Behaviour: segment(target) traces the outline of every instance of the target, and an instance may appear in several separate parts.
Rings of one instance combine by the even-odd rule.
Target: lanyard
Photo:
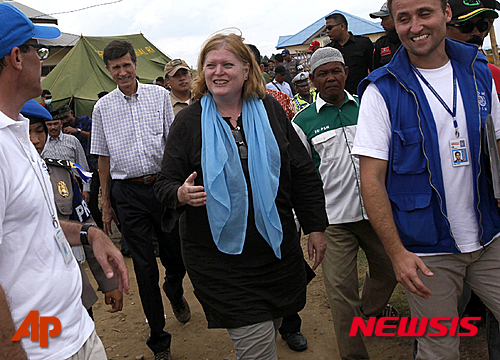
[[[453,123],[455,130],[455,134],[458,139],[460,135],[457,119],[456,121],[457,96],[457,77],[452,67],[453,79],[453,112],[446,103],[432,86],[424,77],[416,67],[412,63],[411,65],[413,70],[419,77],[434,95],[443,106],[447,112],[451,115],[453,119]]]
[[[59,227],[57,220],[55,215],[53,207],[49,199],[48,190],[45,181],[41,179],[33,164],[31,155],[27,151],[24,147],[20,140],[14,135],[18,142],[20,146],[23,150],[35,174],[42,189],[43,194],[51,216],[52,218],[52,223],[55,229]],[[43,171],[40,165],[40,160],[34,160],[37,162],[38,168],[43,175]]]

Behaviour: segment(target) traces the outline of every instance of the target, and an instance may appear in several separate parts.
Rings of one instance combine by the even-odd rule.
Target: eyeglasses
[[[36,53],[40,59],[40,60],[44,60],[48,58],[49,54],[49,49],[46,45],[40,44],[25,43],[24,45],[35,48],[36,49]]]
[[[339,24],[330,25],[326,25],[325,29],[329,31],[331,30],[335,27],[342,24],[343,23],[337,23]]]
[[[243,140],[243,136],[242,135],[240,126],[236,126],[233,130],[232,128],[232,133],[238,147],[240,159],[244,160],[248,159],[248,149]]]
[[[459,28],[460,32],[463,33],[471,33],[474,29],[475,26],[477,28],[479,32],[483,32],[487,30],[489,23],[486,21],[482,20],[475,23],[471,22],[455,23],[448,23],[447,26]]]

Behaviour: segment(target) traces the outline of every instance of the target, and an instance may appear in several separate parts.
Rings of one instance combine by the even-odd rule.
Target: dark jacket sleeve
[[[367,40],[366,43],[366,48],[365,53],[366,63],[369,70],[371,71],[374,69],[373,65],[374,45],[370,39],[368,38],[364,38]]]
[[[380,57],[381,44],[380,39],[379,39],[375,42],[374,46],[373,59],[373,63],[372,70],[374,70],[382,66],[382,65],[380,62],[381,55]]]
[[[285,113],[277,101],[270,96],[266,96],[266,106],[268,109],[268,114],[277,118],[280,126],[288,142],[288,149],[291,183],[291,202],[297,216],[305,234],[312,232],[323,232],[328,224],[328,220],[325,208],[325,199],[323,189],[323,185],[310,156],[293,128]]]
[[[191,162],[193,155],[193,150],[197,147],[201,148],[201,140],[195,135],[199,130],[198,128],[194,133],[191,125],[193,118],[201,116],[201,107],[198,102],[181,110],[176,117],[170,129],[166,142],[165,150],[162,162],[162,167],[157,180],[154,185],[155,197],[166,207],[162,223],[164,231],[170,231],[184,210],[184,207],[178,208],[177,190],[195,169]],[[199,174],[195,180],[195,185],[201,185],[201,174]]]
[[[107,278],[101,266],[97,260],[95,256],[91,245],[84,245],[83,247],[84,249],[88,265],[98,285],[98,289],[103,293],[106,293],[110,291],[114,290],[118,288],[117,282],[114,275],[111,279]]]

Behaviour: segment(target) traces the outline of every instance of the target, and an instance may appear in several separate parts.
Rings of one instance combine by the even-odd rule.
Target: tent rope
[[[56,52],[52,54],[51,52],[50,55],[48,59],[50,59],[55,56],[60,52],[64,50],[69,47],[74,47],[73,43],[78,42],[79,38],[77,38],[68,44],[64,46]]]
[[[88,41],[82,34],[82,37],[93,50],[97,53],[98,53],[98,50],[94,47],[90,41]]]

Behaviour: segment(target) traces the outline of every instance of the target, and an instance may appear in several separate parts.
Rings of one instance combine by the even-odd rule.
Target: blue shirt
[[[82,116],[80,117],[75,117],[75,122],[73,127],[76,129],[80,129],[83,131],[90,132],[92,127],[92,119],[88,116]],[[88,140],[84,138],[80,135],[79,134],[75,134],[76,137],[80,142],[85,152],[86,157],[89,153],[88,144]]]

